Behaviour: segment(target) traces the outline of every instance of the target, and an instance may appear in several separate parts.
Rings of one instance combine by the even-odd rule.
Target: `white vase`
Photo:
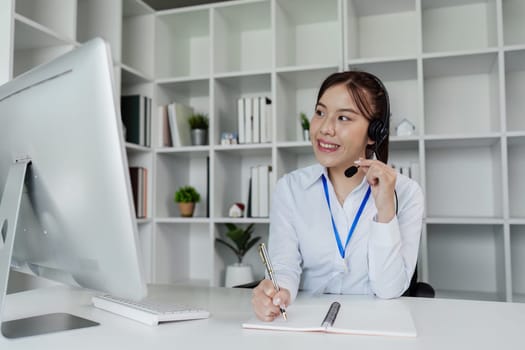
[[[235,263],[235,264],[227,266],[225,280],[225,287],[231,287],[251,282],[253,282],[253,275],[252,270],[250,265],[239,263]]]

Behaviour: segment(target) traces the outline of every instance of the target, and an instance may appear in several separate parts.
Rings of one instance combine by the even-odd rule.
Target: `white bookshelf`
[[[275,178],[315,162],[309,142],[303,140],[298,117],[301,112],[312,114],[319,84],[327,75],[347,68],[372,71],[384,81],[391,99],[391,132],[404,117],[416,126],[415,136],[390,138],[390,162],[399,165],[417,164],[426,200],[426,216],[422,235],[419,264],[420,278],[430,282],[441,297],[525,302],[525,281],[522,267],[525,261],[525,186],[521,178],[525,168],[525,98],[525,1],[515,0],[241,0],[156,12],[139,0],[102,1],[96,0],[59,1],[0,0],[9,15],[1,13],[0,42],[10,49],[0,48],[0,77],[10,78],[66,52],[97,35],[111,44],[118,94],[144,94],[153,98],[152,148],[127,144],[129,164],[148,168],[148,217],[139,221],[140,240],[149,282],[223,285],[225,267],[234,261],[233,254],[214,244],[214,238],[225,232],[225,223],[233,222],[244,226],[254,222],[256,234],[267,240],[269,218],[227,218],[228,209],[234,202],[247,202],[250,167],[263,164],[271,165]],[[160,148],[157,107],[174,101],[185,104],[210,117],[209,146]],[[272,99],[273,138],[268,144],[220,145],[221,132],[237,130],[237,99],[264,95]],[[181,218],[173,199],[176,188],[191,184],[203,195],[194,218]],[[246,262],[252,264],[256,279],[264,274],[255,249],[246,255]]]

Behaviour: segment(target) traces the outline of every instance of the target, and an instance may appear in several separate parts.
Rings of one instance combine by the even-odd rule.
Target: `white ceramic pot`
[[[253,275],[252,270],[250,265],[244,264],[235,263],[235,264],[227,266],[225,280],[225,287],[231,287],[251,282],[253,282]]]

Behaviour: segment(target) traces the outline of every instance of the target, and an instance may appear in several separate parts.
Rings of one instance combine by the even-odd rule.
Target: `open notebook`
[[[330,300],[324,303],[316,301],[315,305],[291,305],[287,310],[288,321],[284,321],[282,317],[277,318],[272,322],[264,322],[257,319],[255,317],[242,324],[242,328],[282,331],[317,332],[348,334],[377,335],[416,337],[417,333],[408,307],[399,300],[385,300],[372,299],[368,300],[359,300],[342,303],[332,326],[321,326],[332,303]]]

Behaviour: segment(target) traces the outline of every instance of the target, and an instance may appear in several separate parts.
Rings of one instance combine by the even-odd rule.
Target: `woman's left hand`
[[[378,160],[366,159],[361,158],[355,162],[359,167],[359,171],[364,172],[367,181],[371,188],[372,193],[378,213],[376,218],[377,222],[384,223],[390,222],[394,217],[396,213],[395,202],[395,195],[394,193],[397,173],[393,168]]]

